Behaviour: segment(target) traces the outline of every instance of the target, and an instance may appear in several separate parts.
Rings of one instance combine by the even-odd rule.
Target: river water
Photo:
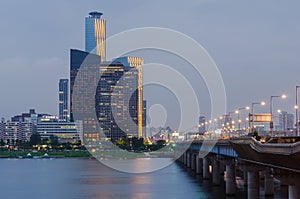
[[[52,199],[134,199],[198,199],[233,198],[231,197],[226,197],[224,184],[220,186],[212,186],[209,181],[203,181],[200,177],[198,179],[179,165],[174,163],[158,171],[141,174],[131,174],[114,170],[103,165],[96,160],[82,159],[0,159],[0,198],[9,198]],[[242,189],[238,193],[234,198],[246,198],[246,191]],[[136,159],[135,166],[144,159]],[[283,196],[275,198],[285,198]]]

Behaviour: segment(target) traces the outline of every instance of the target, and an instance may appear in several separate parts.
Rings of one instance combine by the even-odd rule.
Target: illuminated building
[[[4,121],[3,119],[0,123],[0,140],[3,140],[4,142]]]
[[[84,143],[97,141],[101,138],[108,138],[112,140],[123,138],[129,134],[135,136],[142,137],[142,114],[143,110],[142,99],[142,82],[141,69],[143,61],[141,58],[127,57],[118,58],[111,62],[100,62],[100,56],[77,50],[71,50],[70,86],[71,100],[71,115],[72,121],[76,120],[73,114],[73,106],[77,104],[85,104],[76,108],[76,114],[83,115],[82,121],[83,135]],[[75,89],[80,93],[79,98],[72,96]],[[84,68],[79,74],[80,66]],[[91,89],[86,89],[86,87],[92,88],[96,88],[95,90]],[[95,111],[97,116],[95,121]],[[99,135],[103,133],[102,137]]]
[[[31,140],[30,139],[30,137],[34,131],[34,124],[30,122],[16,122],[9,121],[5,122],[1,122],[0,125],[0,131],[1,139],[8,144],[12,146],[13,146],[17,144],[17,142],[22,142]]]
[[[69,84],[68,86],[69,80],[67,79],[60,79],[59,82],[59,120],[61,121],[65,121],[65,122],[69,121],[68,101],[68,90]]]
[[[206,117],[204,116],[200,116],[199,119],[199,124],[198,131],[200,135],[203,135],[206,131],[206,124],[205,126],[206,121]]]
[[[143,137],[143,102],[142,78],[142,69],[143,59],[138,57],[130,57],[126,56],[128,57],[121,57],[114,60],[114,62],[118,62],[122,63],[125,67],[126,72],[123,79],[125,80],[124,91],[127,97],[129,92],[130,94],[134,88],[135,89],[131,96],[128,96],[130,97],[129,104],[129,111],[130,115],[125,115],[125,121],[129,121],[131,117],[135,124],[136,125],[132,125],[132,123],[128,122],[127,123],[129,131],[134,132],[133,135],[139,137]],[[137,125],[137,129],[135,129],[136,127]]]
[[[41,137],[41,139],[48,139],[52,136],[56,136],[57,137],[59,142],[74,142],[78,140],[79,140],[79,135],[77,132],[76,128],[76,124],[73,122],[69,122],[59,121],[57,117],[53,116],[45,116],[41,118],[40,118],[36,128]]]
[[[281,111],[281,113],[279,115],[279,130],[285,132],[285,133],[293,130],[294,126],[294,115],[292,114],[290,114],[285,111]]]
[[[82,64],[84,64],[88,66],[92,66],[99,65],[100,61],[100,56],[82,51],[75,49],[71,49],[70,52],[70,120],[71,122],[74,121],[73,112],[73,89],[75,82],[76,77],[79,70]]]
[[[147,133],[146,129],[147,125],[147,120],[146,122],[147,114],[147,101],[145,100],[144,99],[142,103],[143,105],[143,110],[142,115],[143,113],[142,120],[142,124],[143,128],[142,133],[143,131],[143,137],[146,138],[148,136]]]
[[[106,59],[106,20],[101,18],[102,14],[103,13],[97,12],[90,12],[88,17],[85,18],[85,51],[91,53],[97,54],[101,57],[101,61],[105,61]]]

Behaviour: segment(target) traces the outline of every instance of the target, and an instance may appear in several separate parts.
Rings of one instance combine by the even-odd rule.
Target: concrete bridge
[[[175,155],[178,161],[186,167],[194,171],[196,175],[202,175],[203,179],[207,180],[211,180],[214,185],[219,185],[225,174],[226,188],[226,195],[235,195],[237,189],[236,178],[238,173],[242,174],[241,176],[247,189],[248,199],[254,199],[259,198],[261,194],[268,196],[274,195],[274,178],[280,180],[280,185],[288,185],[288,197],[291,199],[300,199],[300,142],[290,144],[266,143],[263,144],[250,137],[229,140],[207,141],[194,140],[191,144],[187,142],[177,143],[175,150]],[[260,193],[260,179],[264,179],[264,192]]]

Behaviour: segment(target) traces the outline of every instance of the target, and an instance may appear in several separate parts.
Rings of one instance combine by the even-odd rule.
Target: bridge
[[[226,195],[235,195],[237,188],[236,180],[237,174],[240,174],[247,189],[248,199],[254,199],[259,198],[261,194],[268,196],[274,195],[274,178],[280,180],[281,185],[288,185],[288,195],[290,199],[300,199],[300,142],[293,143],[262,143],[256,140],[252,137],[241,138],[222,140],[195,140],[191,142],[185,142],[177,143],[175,150],[175,155],[178,161],[186,167],[194,171],[196,175],[202,175],[204,180],[212,180],[213,185],[220,185],[222,175],[225,175],[226,191]],[[260,193],[260,179],[264,179],[264,192]],[[288,141],[292,142],[293,140]]]

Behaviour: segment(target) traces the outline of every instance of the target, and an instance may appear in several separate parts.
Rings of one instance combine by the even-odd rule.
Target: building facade
[[[69,101],[68,98],[69,94],[68,89],[69,91],[69,80],[67,79],[60,79],[59,82],[59,120],[63,122],[68,122],[69,120],[69,109],[68,105]]]
[[[77,132],[76,124],[73,122],[68,122],[60,121],[56,118],[52,116],[50,117],[46,116],[46,117],[41,118],[38,123],[36,128],[36,132],[40,134],[42,140],[43,139],[50,139],[51,136],[55,136],[57,137],[59,142],[75,142],[79,140],[79,135]]]
[[[1,122],[0,127],[0,139],[4,141],[7,145],[9,145],[13,146],[18,144],[18,142],[22,142],[29,141],[31,136],[34,131],[34,124],[31,122],[16,122],[8,121],[6,122]]]
[[[292,114],[287,113],[286,111],[282,111],[279,115],[279,130],[285,133],[292,132],[294,127],[294,115]]]
[[[200,116],[199,118],[199,122],[198,125],[199,123],[198,127],[199,125],[198,129],[198,133],[201,135],[203,135],[206,131],[206,126],[205,121],[206,123],[206,117],[204,116]]]
[[[85,18],[85,51],[87,52],[96,54],[101,57],[101,61],[105,61],[106,59],[106,20],[101,18],[102,14],[103,13],[97,12],[90,12],[88,17]]]
[[[143,61],[141,58],[126,57],[118,58],[111,62],[100,62],[100,56],[77,50],[71,50],[70,82],[71,106],[71,117],[72,121],[76,120],[73,115],[74,111],[81,117],[83,130],[83,139],[85,143],[92,142],[107,138],[113,140],[123,138],[129,134],[135,136],[142,137],[143,104],[142,103],[142,84],[141,69]],[[78,92],[75,97],[74,92]],[[76,109],[73,108],[79,104]],[[103,133],[101,138],[100,133]]]

